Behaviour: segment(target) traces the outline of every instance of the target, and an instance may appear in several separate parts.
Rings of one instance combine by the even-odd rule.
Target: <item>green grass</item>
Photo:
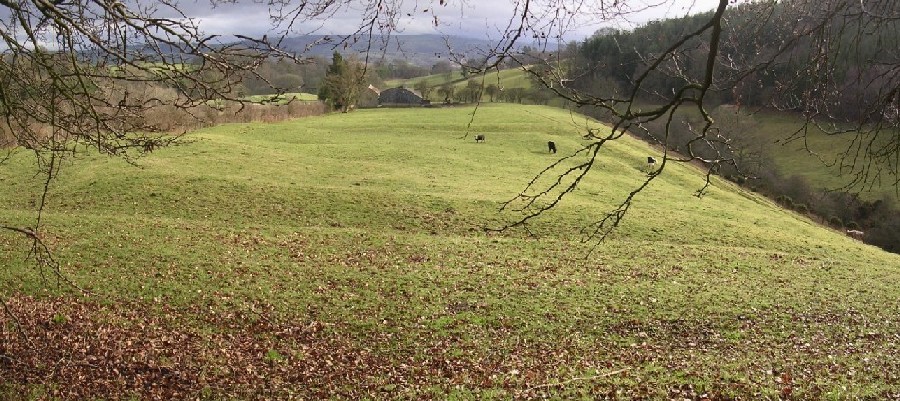
[[[308,102],[313,102],[318,101],[318,97],[316,94],[293,92],[276,95],[253,95],[245,97],[241,99],[243,101],[265,105],[285,105],[293,101]],[[205,101],[206,105],[216,108],[221,109],[225,107],[227,102],[223,99],[217,99],[215,100],[209,100]]]
[[[579,241],[579,229],[599,217],[644,179],[643,160],[656,152],[630,137],[610,144],[599,154],[599,165],[558,208],[523,229],[498,234],[482,230],[512,221],[518,215],[498,212],[499,203],[515,196],[533,175],[558,158],[546,153],[546,141],[555,140],[562,156],[582,146],[583,119],[547,106],[483,105],[473,119],[470,136],[463,139],[472,108],[361,110],[276,124],[232,124],[191,133],[183,145],[160,149],[133,166],[93,154],[69,158],[51,191],[43,233],[69,278],[92,293],[82,298],[45,280],[23,260],[27,242],[11,233],[0,233],[0,286],[27,323],[34,321],[41,352],[35,352],[32,381],[21,379],[32,370],[3,370],[9,388],[51,393],[49,389],[100,388],[89,395],[114,398],[131,394],[149,397],[159,389],[118,380],[110,368],[89,371],[107,387],[79,386],[78,363],[57,365],[58,358],[95,357],[91,363],[143,375],[135,366],[183,371],[184,382],[167,382],[188,394],[212,398],[422,398],[465,399],[643,397],[654,399],[700,397],[777,398],[786,388],[801,399],[887,398],[900,392],[896,339],[900,332],[900,257],[854,241],[718,179],[705,198],[691,196],[703,184],[702,174],[693,166],[673,165],[636,202],[619,231],[594,250]],[[29,222],[40,183],[28,154],[20,152],[2,168],[0,222]],[[486,143],[475,144],[473,133],[485,134]],[[69,348],[73,340],[95,346]]]
[[[839,153],[845,151],[851,144],[852,134],[828,135],[814,125],[809,126],[805,136],[798,140],[787,140],[802,128],[804,122],[799,116],[787,113],[767,112],[754,113],[753,119],[758,122],[758,129],[747,134],[760,141],[770,144],[769,149],[778,168],[785,176],[796,175],[804,177],[815,187],[833,189],[845,187],[853,181],[854,177],[850,169],[840,170],[841,161],[837,159]],[[857,186],[851,189],[860,191],[863,198],[873,200],[886,196],[896,198],[891,182],[895,181],[886,175],[884,181],[876,182],[871,186]]]
[[[197,67],[190,64],[178,63],[150,62],[141,62],[137,64],[140,69],[158,74],[186,71],[195,69]],[[111,72],[116,72],[121,71],[125,68],[118,66],[109,67]]]
[[[307,93],[286,93],[279,95],[257,95],[247,96],[246,101],[269,104],[271,103],[278,104],[287,104],[290,100],[309,101],[317,101],[319,97],[315,94]]]
[[[513,68],[497,71],[493,71],[483,75],[477,75],[466,77],[457,71],[449,73],[436,74],[404,80],[400,79],[396,80],[389,80],[385,82],[385,88],[396,87],[402,86],[406,88],[413,89],[418,82],[425,81],[430,88],[434,88],[431,92],[431,100],[436,100],[438,96],[436,92],[442,85],[449,82],[452,83],[456,91],[458,91],[466,87],[467,81],[473,79],[479,82],[483,81],[485,86],[493,84],[505,89],[518,88],[531,88],[531,81],[529,80],[528,73],[519,68]],[[488,101],[491,99],[486,94],[482,96],[482,101]]]

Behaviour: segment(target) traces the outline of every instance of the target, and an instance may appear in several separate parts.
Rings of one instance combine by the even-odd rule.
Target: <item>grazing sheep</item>
[[[547,142],[548,148],[550,153],[557,153],[557,149],[555,144],[553,141],[549,141]]]
[[[477,134],[476,136],[475,134],[475,141],[478,142],[484,142],[485,140],[485,135],[481,134]]]
[[[863,231],[857,230],[848,230],[847,229],[846,234],[852,238],[862,241],[865,233]]]
[[[657,162],[655,158],[651,156],[647,156],[647,165],[646,170],[651,172],[656,170]]]

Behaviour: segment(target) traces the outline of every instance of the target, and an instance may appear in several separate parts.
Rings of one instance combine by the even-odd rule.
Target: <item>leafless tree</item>
[[[662,137],[657,139],[663,146],[663,155],[657,168],[647,174],[646,179],[625,195],[619,205],[601,216],[595,222],[582,230],[584,241],[602,241],[621,223],[637,196],[665,171],[668,163],[699,160],[710,165],[705,185],[696,192],[701,196],[710,183],[710,176],[718,164],[733,162],[721,153],[705,157],[694,151],[700,144],[717,150],[717,144],[726,142],[714,126],[714,122],[706,106],[706,97],[716,84],[717,63],[722,41],[725,12],[729,5],[729,0],[721,0],[716,9],[702,26],[678,37],[671,43],[665,43],[663,50],[655,54],[644,54],[642,70],[633,75],[631,91],[623,93],[614,92],[598,93],[573,86],[571,75],[560,58],[549,58],[543,61],[541,68],[528,68],[539,82],[576,107],[590,107],[602,109],[609,115],[610,127],[601,129],[586,127],[585,139],[593,139],[589,144],[552,164],[536,175],[516,197],[503,204],[502,208],[524,213],[524,217],[508,225],[504,229],[527,225],[529,221],[552,209],[577,188],[579,184],[597,165],[599,156],[607,143],[617,140],[646,123],[653,121],[664,121],[665,130]],[[684,155],[668,151],[669,133],[677,112],[691,107],[703,117],[700,126],[693,129],[694,135],[689,141]],[[659,93],[661,104],[650,108],[637,108],[637,100],[648,90],[645,84],[659,74],[681,74],[684,79],[683,84],[667,93]],[[625,8],[625,2],[609,4],[577,2],[557,2],[566,17],[570,12],[589,10],[598,18],[607,19],[628,14],[631,10]],[[671,69],[686,52],[686,47],[693,46],[694,40],[700,37],[708,37],[708,46],[703,51],[703,62],[697,70],[690,73]],[[532,31],[534,36],[543,37],[548,30],[566,29],[571,21],[564,16],[552,25],[521,25],[511,37],[521,36],[520,31]],[[500,49],[497,59],[510,57],[524,64],[511,51]],[[528,6],[530,2],[525,1],[521,21],[530,21]],[[548,182],[546,175],[552,175]]]

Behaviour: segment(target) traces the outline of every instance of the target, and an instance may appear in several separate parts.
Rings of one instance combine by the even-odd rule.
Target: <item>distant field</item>
[[[280,95],[255,95],[247,97],[247,100],[253,102],[266,103],[285,104],[291,100],[308,101],[317,101],[319,97],[315,94],[307,93],[285,93]]]
[[[704,179],[692,166],[669,165],[664,175],[637,198],[620,230],[593,251],[578,233],[641,182],[646,156],[657,154],[637,139],[623,138],[601,151],[597,167],[561,206],[523,229],[497,234],[483,230],[512,221],[518,215],[498,212],[499,203],[515,196],[536,172],[583,145],[580,128],[592,123],[562,110],[541,106],[483,105],[472,118],[473,108],[393,109],[363,110],[274,124],[231,124],[190,133],[183,144],[157,150],[134,166],[94,154],[68,158],[50,194],[43,235],[70,278],[91,293],[82,296],[22,262],[29,244],[19,236],[0,231],[0,290],[35,344],[29,348],[4,314],[0,398],[400,399],[593,399],[606,397],[620,399],[888,399],[900,397],[900,257],[852,240],[718,179],[703,199],[692,196]],[[42,179],[33,175],[31,155],[19,151],[0,171],[0,223],[29,223]],[[560,155],[546,153],[548,139],[557,143]],[[474,133],[486,135],[485,143],[474,143]]]
[[[304,93],[286,93],[278,95],[252,95],[239,99],[242,101],[252,103],[257,103],[263,105],[286,105],[292,102],[300,101],[301,102],[307,102],[318,101],[318,97],[316,94]],[[208,100],[204,103],[212,107],[222,108],[226,106],[227,102],[223,99],[216,100]]]
[[[740,118],[754,128],[739,132],[739,134],[758,142],[769,152],[779,172],[785,177],[796,175],[804,177],[814,188],[834,190],[843,188],[850,184],[854,177],[848,169],[841,171],[836,159],[839,152],[845,150],[853,137],[853,133],[838,135],[828,135],[813,125],[809,126],[805,140],[801,138],[791,141],[787,140],[804,126],[801,116],[789,113],[745,108],[740,111]],[[881,182],[870,186],[857,186],[849,190],[858,193],[863,199],[874,200],[886,198],[899,200],[891,185],[892,179],[884,174]],[[721,112],[732,116],[734,112],[733,106],[724,106],[711,110],[715,114]],[[695,120],[700,119],[699,114],[690,111],[689,117]],[[642,107],[650,108],[654,105],[642,104]]]
[[[430,87],[437,88],[448,82],[452,82],[458,91],[466,86],[469,79],[483,80],[485,86],[492,84],[498,85],[503,88],[531,88],[531,83],[528,78],[527,73],[520,68],[517,69],[506,69],[499,71],[493,71],[483,76],[481,75],[465,77],[459,72],[437,74],[405,80],[390,80],[385,82],[386,88],[403,86],[412,89],[418,82],[425,81]],[[432,100],[437,100],[437,95],[434,89],[431,94]],[[487,95],[483,95],[482,100],[487,102],[490,98]]]
[[[787,141],[788,138],[802,128],[802,120],[797,116],[786,113],[760,112],[752,116],[759,124],[759,129],[748,134],[768,144],[778,168],[787,175],[799,175],[807,178],[812,184],[822,188],[834,189],[846,186],[854,179],[849,170],[841,171],[837,153],[847,148],[852,135],[846,134],[831,136],[825,134],[815,126],[810,126],[805,139]],[[865,188],[861,195],[865,198],[872,200],[887,196],[896,197],[888,181],[890,177],[884,177],[885,181],[870,188]]]

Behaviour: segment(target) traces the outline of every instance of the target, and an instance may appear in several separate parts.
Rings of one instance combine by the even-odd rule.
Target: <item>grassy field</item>
[[[803,121],[798,115],[766,111],[753,114],[752,119],[758,123],[758,129],[748,133],[753,138],[769,145],[769,149],[777,166],[786,176],[797,175],[807,178],[812,185],[822,188],[835,189],[841,188],[851,183],[854,177],[850,169],[841,170],[837,154],[847,149],[853,138],[850,134],[829,136],[812,124],[804,139],[791,141],[787,139],[802,128]],[[896,194],[893,190],[891,177],[885,176],[881,182],[877,182],[870,187],[855,187],[854,190],[860,191],[863,198],[873,200],[885,197],[896,199]]]
[[[414,78],[406,80],[390,80],[385,83],[385,88],[402,86],[410,89],[414,88],[417,83],[423,81],[427,82],[428,86],[434,89],[431,94],[431,100],[437,100],[438,96],[436,93],[437,88],[448,82],[452,82],[457,91],[465,88],[469,79],[474,79],[480,82],[483,78],[485,86],[493,84],[501,87],[505,89],[512,88],[531,88],[531,83],[526,72],[519,68],[517,69],[507,69],[491,72],[483,76],[479,75],[466,78],[459,72],[437,74]],[[481,100],[486,101],[490,100],[488,95],[483,95]]]
[[[267,104],[271,103],[278,104],[286,104],[290,101],[294,100],[301,101],[318,101],[318,97],[316,94],[306,93],[287,93],[280,95],[251,95],[245,99],[251,102],[262,103]]]
[[[784,138],[798,130],[801,123],[793,116],[774,113],[766,113],[757,118],[762,122],[762,128],[758,133],[761,140],[768,140],[773,143],[772,152],[779,169],[786,173],[809,177],[810,182],[816,183],[825,188],[833,189],[848,185],[854,177],[848,171],[842,172],[839,167],[841,162],[837,160],[836,152],[846,150],[851,139],[850,135],[830,136],[813,127],[807,136],[806,141],[787,142]],[[876,183],[870,188],[863,188],[862,195],[870,200],[874,200],[884,196],[893,194],[890,177],[884,177],[885,181]]]
[[[482,105],[464,139],[472,108],[361,110],[276,124],[233,124],[194,132],[181,145],[160,149],[133,165],[92,154],[69,158],[51,191],[44,235],[69,278],[89,292],[85,295],[42,275],[23,260],[28,243],[12,233],[0,232],[0,284],[7,303],[29,333],[30,348],[4,315],[0,365],[0,396],[29,398],[378,399],[642,398],[647,399],[887,399],[900,397],[900,258],[819,226],[756,195],[717,179],[707,197],[691,196],[704,180],[693,166],[674,165],[637,199],[621,229],[597,248],[580,242],[579,229],[598,218],[644,178],[643,163],[654,151],[630,137],[604,147],[596,168],[561,206],[524,229],[495,233],[483,230],[512,221],[518,215],[498,212],[499,203],[515,196],[534,174],[558,158],[546,152],[546,141],[554,140],[562,155],[581,147],[584,120],[558,109],[536,106]],[[30,155],[21,151],[0,169],[0,223],[29,221],[42,179],[33,175]],[[474,132],[486,135],[485,143],[474,143]]]

